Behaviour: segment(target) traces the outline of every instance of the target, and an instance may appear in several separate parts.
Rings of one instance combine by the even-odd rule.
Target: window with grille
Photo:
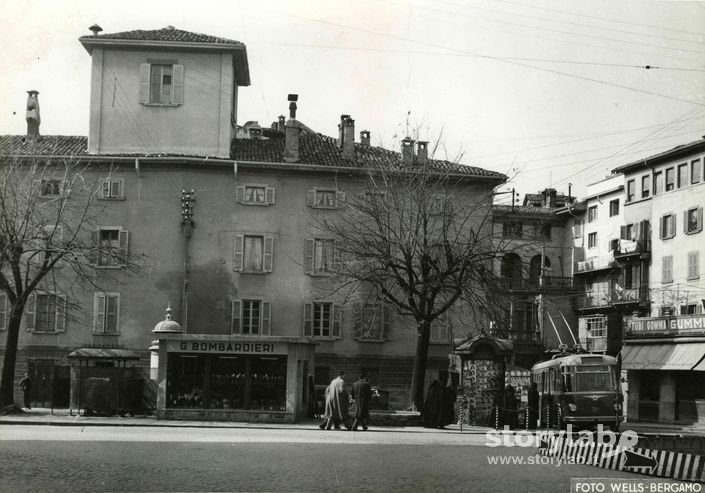
[[[591,338],[600,338],[607,337],[607,328],[608,328],[606,316],[595,316],[593,317],[587,317],[586,322],[586,327],[588,331]]]

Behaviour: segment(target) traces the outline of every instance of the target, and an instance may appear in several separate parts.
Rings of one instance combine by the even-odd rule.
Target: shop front
[[[306,338],[276,337],[248,338],[244,337],[182,334],[161,334],[155,343],[157,355],[157,417],[161,419],[201,419],[258,422],[293,422],[306,416],[310,399],[314,399],[306,385],[307,375],[313,372],[315,344]]]
[[[624,346],[621,352],[622,370],[626,370],[629,389],[627,404],[628,421],[653,421],[667,423],[705,423],[705,315],[688,316],[634,318],[629,322]]]

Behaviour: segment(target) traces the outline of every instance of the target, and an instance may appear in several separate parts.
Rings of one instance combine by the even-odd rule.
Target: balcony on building
[[[641,260],[648,259],[650,255],[650,242],[646,240],[626,240],[620,239],[618,245],[617,249],[615,249],[613,253],[615,261],[626,261],[638,259]]]
[[[577,279],[573,277],[544,275],[540,277],[531,277],[527,278],[513,277],[501,277],[497,279],[498,288],[504,291],[515,293],[534,293],[550,291],[560,292],[567,290],[582,290],[584,285],[581,279]]]
[[[627,305],[649,306],[649,288],[644,286],[633,288],[623,288],[617,286],[610,288],[600,288],[588,291],[583,299],[578,301],[578,309],[583,310],[596,309],[619,306],[625,309]]]
[[[577,275],[612,269],[616,266],[616,262],[612,252],[608,255],[591,257],[583,261],[576,262],[574,274]]]

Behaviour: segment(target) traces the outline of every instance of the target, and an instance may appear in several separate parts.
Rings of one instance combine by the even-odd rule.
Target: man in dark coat
[[[539,394],[536,382],[533,382],[528,392],[528,421],[527,428],[531,430],[536,429],[537,422],[538,418]]]
[[[503,425],[508,425],[510,429],[515,429],[518,425],[518,418],[517,401],[514,388],[511,384],[508,384],[505,389],[504,396],[504,416]]]
[[[440,381],[434,380],[429,387],[422,412],[422,422],[424,427],[429,428],[443,428],[447,425],[453,422],[453,417],[452,402],[450,401],[448,392],[444,390],[443,386]]]
[[[355,417],[352,427],[352,431],[357,431],[358,427],[360,424],[365,432],[368,428],[367,424],[369,417],[369,407],[372,396],[372,391],[371,386],[367,380],[365,374],[362,373],[358,381],[355,382],[352,387],[352,397],[355,401],[356,406]]]

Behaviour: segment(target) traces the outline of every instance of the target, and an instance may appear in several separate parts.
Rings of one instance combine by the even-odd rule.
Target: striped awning
[[[703,361],[705,357],[705,342],[687,343],[653,344],[629,344],[624,346],[621,352],[622,358],[622,368],[629,370],[692,370],[705,371],[705,365]]]

